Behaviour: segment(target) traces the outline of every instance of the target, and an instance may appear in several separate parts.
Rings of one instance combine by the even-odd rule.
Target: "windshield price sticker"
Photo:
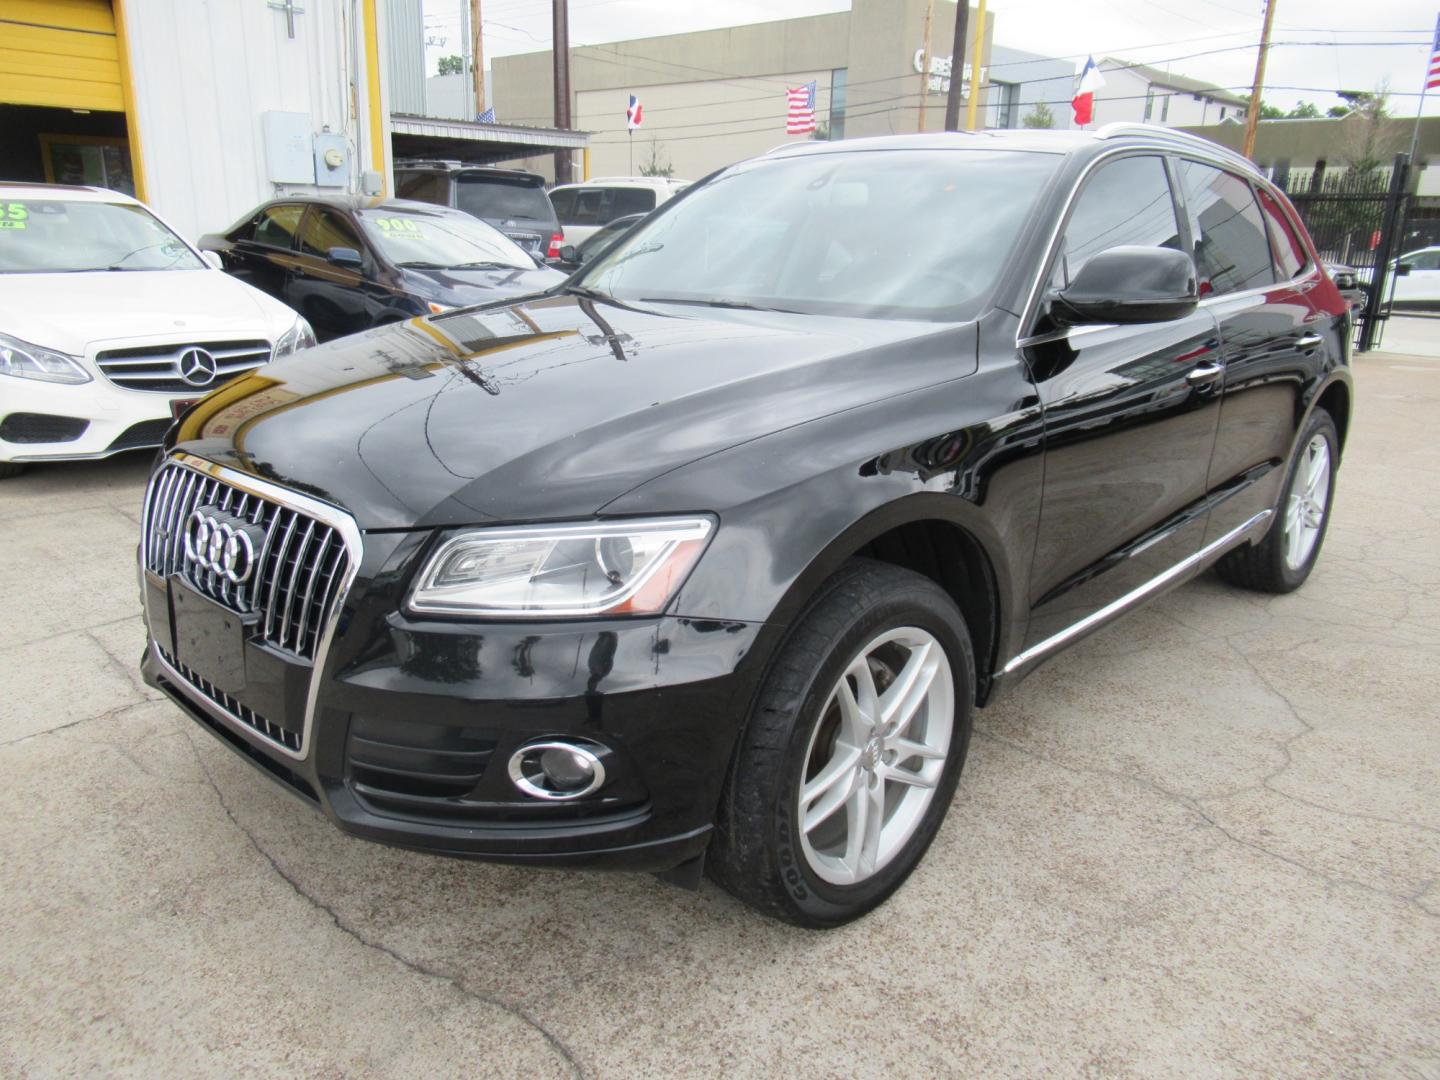
[[[382,232],[421,233],[420,225],[414,219],[396,218],[378,218],[375,222]]]
[[[0,229],[26,229],[29,216],[29,210],[25,203],[0,203]]]

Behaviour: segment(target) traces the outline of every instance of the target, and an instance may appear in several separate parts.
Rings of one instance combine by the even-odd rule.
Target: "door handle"
[[[1320,334],[1314,333],[1306,333],[1297,338],[1295,343],[1298,348],[1305,349],[1315,348],[1323,343],[1323,338]]]
[[[1186,376],[1186,380],[1189,385],[1196,387],[1208,386],[1219,380],[1224,374],[1224,366],[1215,362],[1206,361],[1193,368]]]

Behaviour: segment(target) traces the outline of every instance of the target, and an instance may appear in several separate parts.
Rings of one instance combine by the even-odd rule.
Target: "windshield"
[[[84,201],[42,200],[0,200],[0,273],[106,271],[190,270],[207,268],[192,250],[142,206]]]
[[[1061,159],[1058,155],[989,151],[905,150],[817,154],[794,158],[770,158],[744,163],[697,187],[620,238],[582,276],[585,287],[629,301],[687,302],[881,318],[962,319],[973,317],[989,293],[1041,189]]]
[[[527,219],[549,222],[554,220],[553,210],[540,182],[459,173],[457,177],[457,192],[456,205],[465,212],[484,219]]]
[[[459,215],[408,214],[402,211],[381,209],[357,212],[357,216],[367,237],[389,262],[401,267],[422,268],[489,268],[533,270],[537,265],[522,249],[494,228],[479,220]]]

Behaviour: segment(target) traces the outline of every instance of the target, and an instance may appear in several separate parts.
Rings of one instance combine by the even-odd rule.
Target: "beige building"
[[[925,0],[853,0],[851,11],[571,49],[572,127],[589,132],[589,175],[629,175],[653,164],[672,168],[675,177],[697,179],[722,166],[808,135],[786,136],[786,88],[816,83],[815,110],[821,137],[846,137],[916,131],[920,120]],[[528,125],[553,123],[552,57],[549,50],[494,59],[492,70],[493,103],[500,123]],[[924,97],[926,130],[942,129],[956,11],[954,0],[935,0],[932,30],[932,65]],[[625,111],[632,92],[644,106],[644,125],[632,135],[626,133]],[[981,72],[988,67],[994,22],[986,19]],[[539,157],[527,160],[527,166],[552,176],[552,161]],[[969,18],[971,56],[978,13],[972,8]],[[577,160],[575,177],[584,176],[584,164]],[[1008,110],[1008,116],[1018,125],[1018,110]],[[982,88],[978,105],[985,106],[986,88]]]

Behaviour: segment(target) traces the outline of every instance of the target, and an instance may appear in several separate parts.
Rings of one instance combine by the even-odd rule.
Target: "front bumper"
[[[29,462],[102,458],[127,450],[159,447],[172,418],[171,401],[203,396],[203,389],[183,396],[128,390],[115,386],[98,375],[89,384],[69,385],[5,377],[0,408],[0,432],[9,430],[18,435],[28,429],[44,431],[45,423],[5,422],[9,417],[45,417],[68,418],[84,426],[77,435],[56,441],[36,440],[27,435],[11,440],[0,434],[0,462]]]
[[[404,587],[429,539],[419,534],[373,534],[365,538],[358,576],[339,609],[334,637],[312,667],[251,638],[243,646],[246,685],[221,692],[186,664],[175,633],[172,590],[184,587],[141,570],[150,640],[141,665],[144,677],[235,752],[327,815],[341,830],[370,840],[442,854],[499,861],[664,871],[703,853],[741,719],[746,713],[770,629],[763,624],[667,618],[577,622],[473,624],[451,620],[417,620],[400,613]],[[612,751],[605,785],[584,800],[549,802],[527,798],[509,782],[507,763],[514,750],[535,739],[567,737],[596,741]],[[264,735],[257,713],[300,733],[307,700],[313,702],[309,723],[292,749]]]

